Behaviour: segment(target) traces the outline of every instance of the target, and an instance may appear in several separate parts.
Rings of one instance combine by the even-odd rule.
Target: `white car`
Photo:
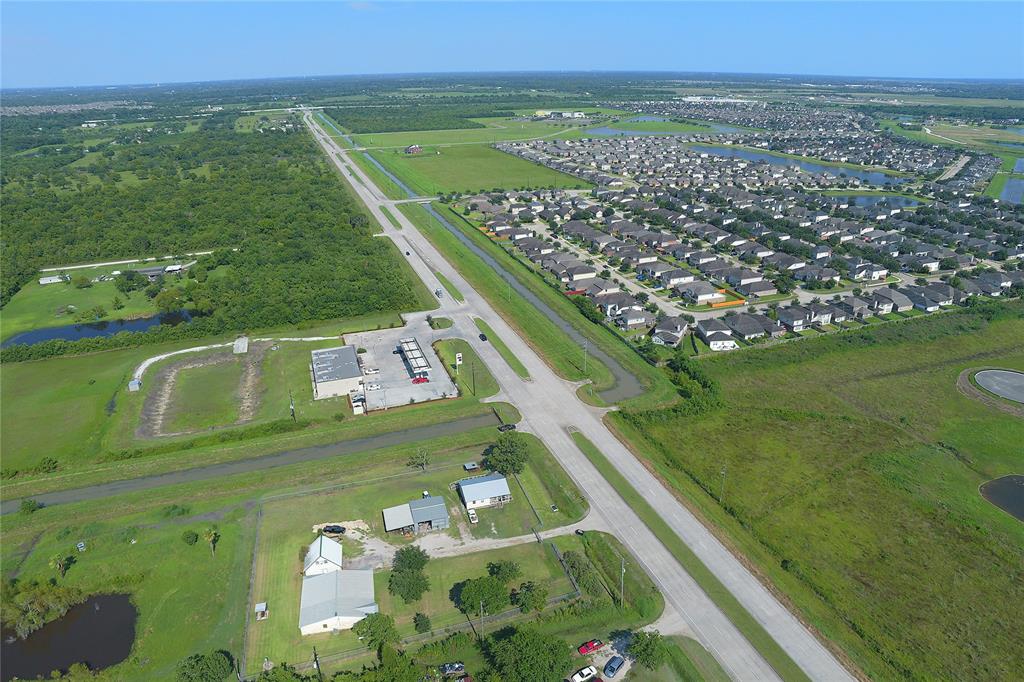
[[[374,375],[379,373],[380,372],[379,368],[375,368],[371,367],[369,368],[364,368],[363,371],[364,375]]]
[[[366,386],[366,390],[371,391],[380,390],[382,386],[378,383],[371,383]]]
[[[574,674],[571,678],[571,682],[586,682],[597,677],[597,669],[593,666],[589,666],[584,668],[583,668]]]
[[[474,509],[469,509],[467,512],[468,517],[471,524],[476,524],[479,520],[477,515]]]

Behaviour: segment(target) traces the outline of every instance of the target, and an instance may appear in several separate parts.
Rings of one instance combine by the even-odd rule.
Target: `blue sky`
[[[359,3],[12,2],[2,1],[2,63],[0,81],[3,87],[118,84],[315,75],[452,71],[563,70],[667,70],[915,77],[1024,78],[1024,2],[986,3],[757,2],[749,3],[625,3],[605,2],[529,3]]]

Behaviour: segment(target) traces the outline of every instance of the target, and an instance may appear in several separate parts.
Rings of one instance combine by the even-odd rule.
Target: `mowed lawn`
[[[150,300],[141,291],[133,292],[129,298],[117,291],[112,281],[95,282],[89,287],[80,289],[68,282],[43,285],[34,280],[23,287],[4,307],[0,316],[0,338],[5,340],[20,333],[34,329],[76,324],[75,312],[84,313],[100,305],[107,313],[98,320],[127,319],[154,315],[158,312]],[[113,303],[116,296],[125,306],[119,310],[114,310]],[[81,271],[88,276],[96,276],[94,270]]]
[[[358,145],[369,148],[403,148],[415,144],[423,146],[468,143],[482,143],[489,144],[502,141],[532,139],[557,133],[575,126],[570,121],[555,123],[518,120],[514,118],[488,117],[469,119],[485,126],[480,128],[475,128],[359,134],[351,136]]]
[[[527,187],[586,188],[589,184],[576,178],[497,150],[485,144],[469,144],[448,146],[427,146],[418,154],[407,154],[401,149],[376,150],[371,152],[377,160],[417,193],[425,196],[451,192],[470,193],[497,188],[508,189]]]
[[[396,470],[395,461],[372,463],[351,487],[264,503],[259,534],[253,600],[267,602],[271,615],[269,620],[250,624],[248,665],[258,665],[266,655],[275,661],[302,661],[315,646],[322,655],[360,646],[353,634],[346,633],[301,637],[298,630],[298,614],[301,589],[301,552],[315,537],[311,527],[319,523],[365,522],[371,535],[397,546],[410,542],[401,536],[384,534],[381,512],[384,508],[419,498],[423,491],[445,498],[452,524],[448,531],[436,531],[459,537],[458,522],[464,518],[457,494],[449,485],[464,476],[460,463],[480,460],[484,451],[480,447],[431,452],[431,466],[425,473],[414,469]],[[387,570],[375,574],[376,598],[383,612],[394,614],[403,635],[413,634],[412,617],[417,610],[431,615],[435,628],[462,620],[447,594],[453,583],[484,573],[486,562],[520,555],[526,579],[551,581],[553,595],[570,589],[558,581],[562,570],[542,553],[551,551],[530,542],[520,547],[489,553],[434,560],[427,566],[433,590],[418,605],[406,605],[392,599],[387,592]],[[346,557],[362,555],[364,550],[358,542],[344,537],[343,544]],[[544,476],[556,462],[537,462],[537,476]],[[530,513],[526,501],[515,499],[508,509],[519,507]],[[522,498],[522,492],[514,486],[513,497]],[[581,496],[574,488],[570,492],[576,500]],[[564,514],[562,523],[576,521]],[[549,517],[549,527],[561,525]],[[574,510],[582,516],[581,505]]]
[[[239,417],[239,398],[238,391],[244,367],[241,357],[235,356],[223,362],[181,370],[177,374],[165,423],[165,430],[170,433],[221,427],[233,424]]]
[[[25,541],[26,529],[23,525],[18,538],[32,549],[17,571],[19,579],[43,582],[55,578],[61,584],[78,587],[84,594],[127,593],[138,610],[133,649],[126,661],[98,674],[100,680],[172,680],[177,662],[192,653],[222,648],[236,655],[241,651],[255,515],[236,507],[211,521],[196,517],[197,511],[186,510],[183,516],[169,516],[156,511],[126,516],[97,515],[88,510],[86,522],[71,516],[31,533],[32,540]],[[63,580],[48,564],[55,554],[75,558]],[[4,556],[5,576],[17,565],[16,544],[8,543]],[[215,556],[202,535],[212,522],[220,534]],[[188,530],[200,535],[196,544],[189,546],[181,537]],[[86,542],[86,552],[78,552],[74,546],[80,541]]]
[[[1024,319],[994,321],[929,340],[895,340],[845,348],[828,337],[771,349],[746,351],[701,362],[720,383],[725,407],[697,417],[673,416],[644,423],[642,436],[632,425],[623,425],[665,479],[688,494],[800,607],[814,625],[844,648],[871,678],[956,679],[969,669],[977,679],[1020,679],[1024,674],[1024,630],[1015,626],[1024,597],[1024,525],[980,498],[977,487],[990,478],[1021,471],[1024,422],[959,394],[954,384],[962,369],[986,365],[1024,369]],[[926,339],[939,325],[954,331],[962,318],[952,316],[903,323]]]

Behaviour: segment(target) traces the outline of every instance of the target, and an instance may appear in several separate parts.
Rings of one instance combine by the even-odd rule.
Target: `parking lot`
[[[346,335],[346,342],[366,350],[358,355],[365,374],[367,369],[376,368],[379,372],[364,375],[364,389],[367,411],[371,411],[458,396],[458,390],[431,346],[432,338],[429,327],[425,325],[409,325],[403,328],[390,329]],[[398,349],[401,339],[415,338],[430,366],[427,383],[414,384],[410,364],[402,353],[394,353]]]

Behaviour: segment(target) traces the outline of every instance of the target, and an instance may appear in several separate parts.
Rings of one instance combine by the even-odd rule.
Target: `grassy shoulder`
[[[478,328],[487,338],[506,362],[520,378],[529,379],[529,374],[527,369],[517,357],[512,352],[505,343],[484,320],[478,318],[474,318],[474,322]]]
[[[434,274],[451,297],[458,302],[464,302],[464,297],[460,291],[442,274],[439,272],[435,272]]]
[[[795,605],[808,623],[837,645],[871,678],[954,676],[966,666],[991,679],[1012,679],[1022,674],[1022,636],[996,624],[1012,616],[1009,604],[1024,598],[1015,577],[1024,549],[1024,528],[978,495],[979,484],[1019,468],[1019,443],[1024,441],[1024,423],[959,394],[954,384],[960,371],[979,364],[1024,369],[1024,352],[1019,345],[1024,319],[993,319],[968,311],[849,332],[700,361],[706,372],[719,383],[725,406],[697,416],[669,410],[643,415],[611,415],[611,423],[656,472]],[[968,652],[976,642],[985,642],[984,651]],[[905,595],[918,595],[908,609]]]
[[[480,400],[494,395],[499,391],[499,386],[486,366],[473,349],[464,339],[448,339],[439,341],[433,344],[446,370],[459,389],[460,395],[467,395]],[[462,363],[457,366],[456,355],[461,355]]]
[[[625,479],[593,444],[578,432],[571,435],[580,449],[694,579],[744,636],[784,680],[807,680],[806,675],[775,641],[672,530],[656,511]]]

